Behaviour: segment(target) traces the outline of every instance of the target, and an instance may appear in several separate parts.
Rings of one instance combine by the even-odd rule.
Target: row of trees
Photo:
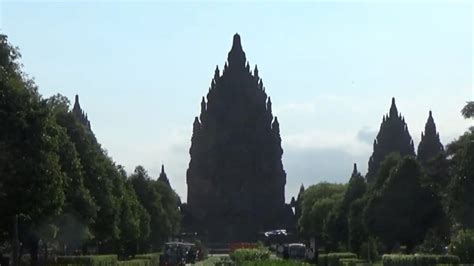
[[[151,179],[143,167],[137,167],[132,175],[128,176],[121,165],[116,165],[97,141],[83,112],[71,111],[68,99],[60,95],[46,99],[42,98],[35,83],[22,72],[19,61],[20,55],[17,49],[9,44],[6,35],[0,35],[0,218],[0,235],[1,251],[11,250],[14,254],[12,258],[14,263],[29,248],[33,264],[37,259],[39,248],[44,247],[45,252],[52,247],[61,253],[70,254],[76,252],[115,253],[123,256],[158,249],[162,242],[179,230],[179,198],[168,184]]]
[[[470,235],[474,242],[474,234],[465,232],[474,228],[474,126],[456,140],[447,145],[446,150],[442,149],[428,160],[420,158],[420,149],[417,157],[412,155],[401,156],[397,153],[392,153],[385,157],[371,183],[357,171],[356,165],[348,184],[319,183],[301,191],[298,199],[300,211],[298,225],[299,233],[308,238],[314,237],[321,247],[328,251],[349,250],[357,253],[365,258],[370,255],[375,256],[374,251],[387,252],[400,251],[400,247],[405,247],[407,252],[415,252],[444,253],[450,242],[462,235]],[[469,102],[462,112],[466,118],[474,118],[473,103]]]

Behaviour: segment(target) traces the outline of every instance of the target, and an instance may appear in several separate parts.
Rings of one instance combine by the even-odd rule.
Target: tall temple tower
[[[389,114],[383,116],[383,120],[381,124],[380,129],[373,145],[373,152],[368,163],[368,172],[366,176],[366,179],[368,183],[374,182],[381,163],[387,155],[394,152],[399,154],[402,156],[408,155],[415,156],[413,140],[410,135],[404,119],[398,112],[395,102],[395,98],[392,98],[392,101]]]
[[[235,33],[232,47],[229,53],[222,75],[217,66],[207,97],[202,99],[200,116],[194,120],[190,151],[191,158],[187,172],[188,197],[187,210],[191,220],[188,225],[210,241],[234,241],[255,239],[258,232],[285,227],[291,219],[291,207],[285,204],[284,192],[286,181],[286,174],[283,168],[279,122],[272,114],[272,102],[267,95],[256,66],[252,74],[241,44],[240,36]]]
[[[78,121],[82,124],[90,131],[91,131],[91,127],[90,122],[88,119],[87,115],[82,109],[79,102],[79,96],[77,95],[75,95],[75,100],[72,112]]]
[[[424,165],[430,160],[435,158],[438,155],[444,151],[443,145],[440,141],[439,133],[437,132],[435,123],[431,111],[429,111],[429,115],[427,121],[425,125],[425,131],[421,135],[421,140],[419,144],[418,149],[417,155],[420,162]]]

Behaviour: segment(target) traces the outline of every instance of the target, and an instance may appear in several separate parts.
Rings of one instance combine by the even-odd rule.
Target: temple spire
[[[272,111],[272,104],[271,99],[272,98],[268,97],[267,106],[267,110],[271,115]]]
[[[86,114],[82,109],[79,102],[79,97],[76,93],[75,98],[75,100],[72,112],[78,121],[83,125],[89,130],[91,130],[91,126]]]
[[[355,162],[353,168],[352,176],[355,176],[359,174],[357,167],[357,165]]]
[[[216,65],[216,67],[214,75],[214,80],[216,83],[219,78],[220,76],[220,73],[218,65]]]
[[[79,110],[82,114],[82,110],[80,106],[79,99],[79,95],[76,94],[75,96],[75,100],[73,108],[73,112],[78,112]]]
[[[231,49],[229,53],[228,54],[228,60],[229,68],[235,68],[233,67],[240,68],[245,68],[246,58],[245,53],[242,48],[241,41],[239,34],[236,33],[233,38],[233,44]]]
[[[390,109],[389,115],[391,118],[399,116],[398,115],[398,111],[395,103],[395,99],[396,98],[392,97],[392,101]]]
[[[166,185],[170,187],[170,183],[165,172],[164,168],[164,164],[162,164],[161,168],[161,172],[159,176],[158,181],[165,183]]]
[[[425,129],[421,136],[421,140],[418,147],[418,152],[417,156],[421,163],[424,164],[435,157],[440,153],[444,151],[444,147],[440,141],[439,134],[436,129],[436,126],[431,111],[430,111],[425,125]]]
[[[272,125],[272,129],[274,132],[279,134],[280,132],[279,124],[278,119],[276,116],[275,118]]]
[[[368,163],[368,171],[366,177],[367,183],[372,183],[376,180],[378,171],[381,163],[385,158],[388,155],[393,152],[400,154],[402,156],[408,155],[415,156],[412,138],[409,133],[408,128],[402,115],[399,114],[395,103],[395,98],[392,98],[391,104],[388,116],[385,116],[381,123],[379,132],[374,140],[373,151]]]

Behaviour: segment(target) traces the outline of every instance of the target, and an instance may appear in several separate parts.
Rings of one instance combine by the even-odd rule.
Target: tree
[[[474,263],[474,230],[460,230],[456,235],[452,241],[450,245],[450,252],[455,255],[459,256],[461,262],[467,264]]]
[[[348,220],[351,207],[354,201],[362,197],[366,191],[366,183],[364,177],[358,172],[356,163],[354,165],[354,169],[343,197],[341,204],[337,205],[328,215],[324,230],[327,242],[331,244],[332,249],[337,249],[342,243],[349,249],[351,249],[351,244],[349,240],[349,229]]]
[[[17,61],[20,57],[19,52],[9,44],[5,35],[0,35],[0,177],[0,189],[0,215],[3,221],[2,230],[12,236],[17,228],[21,239],[27,242],[31,249],[32,264],[36,263],[38,247],[38,239],[35,233],[35,227],[43,218],[59,214],[64,203],[64,189],[65,177],[59,162],[59,142],[60,130],[56,124],[53,116],[46,104],[41,98],[33,81],[26,78],[22,72]],[[13,246],[16,246],[17,236],[14,236]],[[16,263],[16,254],[14,254],[12,262]]]
[[[365,222],[364,217],[364,210],[367,203],[367,197],[363,197],[356,200],[351,204],[350,209],[348,215],[348,226],[349,244],[350,250],[362,256],[366,256],[365,252],[361,252],[361,248],[364,243],[367,243],[369,236]]]
[[[144,207],[139,202],[131,183],[126,181],[127,177],[125,171],[119,165],[118,169],[121,175],[122,179],[118,179],[115,188],[121,196],[120,217],[119,230],[120,228],[120,238],[118,241],[118,251],[119,255],[126,258],[135,255],[139,249],[139,244],[149,237],[150,231],[150,226],[149,224],[150,218]]]
[[[65,196],[65,205],[60,215],[54,219],[53,223],[58,227],[57,238],[61,247],[64,247],[63,253],[68,254],[81,247],[81,245],[92,238],[92,234],[90,230],[90,226],[95,220],[97,216],[97,206],[89,191],[84,184],[84,172],[74,143],[70,140],[65,127],[60,127],[60,139],[59,150],[61,170],[65,173],[65,186],[64,190]],[[55,119],[59,124],[66,119],[71,119],[69,111],[69,102],[67,98],[58,94],[46,100],[49,107],[55,115]]]
[[[468,118],[474,118],[474,101],[468,101],[464,107],[463,108],[461,112],[463,116],[467,119]]]
[[[166,184],[164,182],[151,180],[146,170],[141,166],[136,166],[134,173],[128,178],[133,187],[140,203],[141,203],[150,216],[150,234],[148,239],[141,244],[152,250],[158,250],[164,241],[169,237],[176,233],[179,228],[180,213],[179,212],[178,205],[179,199],[174,191]]]
[[[318,242],[323,242],[324,238],[323,232],[324,226],[327,220],[328,214],[332,211],[335,206],[341,202],[346,188],[345,185],[325,183],[319,183],[319,184],[311,186],[304,191],[302,198],[302,211],[301,216],[298,222],[298,229],[301,234],[306,237],[315,237]]]
[[[448,204],[450,213],[454,218],[456,223],[463,228],[474,228],[474,198],[472,194],[474,190],[474,130],[472,129],[448,145],[447,150],[448,157],[452,165],[451,170],[452,179],[448,189]]]
[[[395,247],[397,244],[406,245],[408,251],[412,251],[414,246],[422,242],[428,229],[433,226],[436,221],[443,216],[442,206],[438,197],[429,187],[425,187],[421,185],[422,174],[420,166],[414,157],[406,156],[400,160],[398,164],[390,170],[389,175],[380,189],[373,191],[368,201],[367,206],[365,211],[366,223],[371,234],[381,239],[389,249]]]

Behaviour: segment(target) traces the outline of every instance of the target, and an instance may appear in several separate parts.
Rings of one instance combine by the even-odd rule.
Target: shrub
[[[339,266],[355,266],[359,263],[365,263],[365,261],[363,260],[352,258],[344,258],[339,260]]]
[[[429,254],[415,254],[414,259],[415,257],[415,262],[416,266],[429,266],[436,265],[438,256]]]
[[[269,251],[265,249],[257,249],[251,248],[253,249],[238,249],[231,253],[230,256],[233,261],[237,263],[240,263],[246,261],[259,261],[269,259],[270,255]]]
[[[327,266],[327,258],[328,254],[319,254],[318,259],[317,265],[320,266]]]
[[[264,261],[248,261],[241,263],[243,264],[238,264],[238,266],[304,266],[308,265],[309,266],[310,264],[302,262],[297,261],[285,260],[266,260]]]
[[[462,263],[474,263],[474,230],[460,230],[453,240],[452,240],[449,248],[451,253],[458,256]]]
[[[423,254],[407,255],[393,254],[391,255],[384,255],[382,258],[383,266],[431,266],[441,264],[455,265],[459,264],[459,257],[450,255],[441,255]]]
[[[458,256],[452,255],[439,255],[437,259],[437,264],[441,264],[456,265],[460,264],[460,259]]]
[[[116,266],[117,264],[117,255],[97,255],[93,256],[58,256],[53,264],[56,265],[64,265],[71,266],[75,265],[88,266]]]
[[[382,260],[383,266],[416,266],[415,261],[415,259],[413,255],[409,255],[391,254],[387,254],[382,256]]]
[[[123,261],[119,261],[117,265],[120,266],[152,266],[151,261],[148,259],[131,259],[133,260]],[[158,263],[157,265],[159,265]]]
[[[357,259],[357,258],[356,254],[352,253],[328,253],[327,256],[326,265],[329,266],[339,266],[339,260],[342,259]]]
[[[149,254],[145,254],[135,255],[135,259],[148,260],[150,261],[150,266],[159,266],[160,262],[160,253],[147,253]]]

